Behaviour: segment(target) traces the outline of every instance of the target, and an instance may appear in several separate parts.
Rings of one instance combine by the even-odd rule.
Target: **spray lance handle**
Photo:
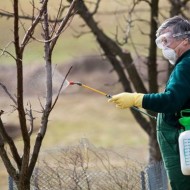
[[[101,91],[86,85],[80,82],[76,82],[70,81],[70,83],[69,81],[70,85],[75,85],[75,84],[79,86],[83,87],[87,89],[95,92],[102,95],[106,96],[108,98],[112,98],[112,96]]]

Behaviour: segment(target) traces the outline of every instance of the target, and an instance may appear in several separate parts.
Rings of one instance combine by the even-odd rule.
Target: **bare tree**
[[[170,14],[172,16],[178,15],[180,14],[186,18],[190,17],[188,15],[189,7],[189,3],[190,1],[188,0],[176,0],[178,1],[174,0],[168,0],[171,5]]]
[[[13,178],[17,186],[18,190],[30,190],[30,180],[39,154],[43,139],[44,139],[48,125],[48,118],[56,103],[60,92],[59,91],[55,100],[52,99],[52,54],[57,41],[68,25],[71,21],[74,14],[74,7],[77,1],[78,0],[73,0],[65,15],[63,17],[63,12],[66,7],[62,5],[62,1],[60,1],[58,12],[56,18],[52,20],[50,19],[48,9],[48,0],[42,0],[38,8],[34,1],[31,1],[33,11],[31,16],[25,15],[21,15],[22,12],[19,8],[19,0],[13,0],[13,13],[1,12],[0,15],[8,18],[12,17],[14,21],[13,30],[14,37],[13,41],[15,53],[6,52],[6,48],[2,49],[1,48],[2,54],[9,54],[14,60],[16,64],[17,76],[17,88],[16,99],[2,83],[1,86],[13,102],[14,106],[18,113],[18,117],[23,141],[23,151],[20,155],[12,138],[7,134],[4,124],[0,116],[0,155],[9,175]],[[46,70],[46,93],[45,106],[40,101],[41,107],[41,124],[34,145],[31,142],[30,138],[33,131],[34,124],[34,120],[32,107],[30,104],[29,108],[25,108],[24,104],[23,85],[23,61],[24,51],[27,45],[32,41],[37,40],[34,36],[35,30],[38,25],[42,25],[42,33],[43,39],[41,41],[44,45],[44,59]],[[26,30],[22,19],[27,19],[32,21],[30,27]],[[20,30],[23,27],[25,34],[23,38],[21,37]],[[5,143],[7,143],[10,149],[11,153],[10,155],[5,147]],[[27,118],[30,120],[28,125]],[[3,115],[3,109],[0,114]]]

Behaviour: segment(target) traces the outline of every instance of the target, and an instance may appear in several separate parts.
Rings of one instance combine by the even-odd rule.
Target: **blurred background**
[[[133,159],[144,163],[148,163],[148,154],[149,143],[148,136],[138,124],[129,110],[119,110],[107,102],[107,98],[103,96],[76,85],[63,89],[56,105],[50,117],[48,129],[42,147],[42,153],[55,148],[65,147],[78,144],[83,139],[87,139],[94,147],[104,147],[126,155]],[[62,34],[55,47],[53,54],[53,75],[54,97],[55,98],[62,81],[71,66],[73,67],[67,79],[73,81],[78,81],[111,95],[122,92],[123,89],[119,81],[118,75],[114,71],[109,61],[102,57],[102,51],[97,42],[96,39],[79,15],[76,14],[67,28]],[[100,27],[110,38],[115,39],[119,36],[121,41],[125,41],[129,31],[125,27],[124,30],[118,30],[119,25],[126,27],[129,16],[133,13],[133,22],[130,29],[131,40],[121,46],[124,51],[130,51],[135,65],[146,83],[147,77],[147,71],[143,64],[140,65],[146,57],[148,53],[146,46],[150,41],[148,34],[151,24],[144,21],[149,19],[149,5],[143,1],[115,0],[108,1],[102,0],[94,17]],[[27,46],[24,56],[24,99],[26,106],[30,103],[35,113],[35,129],[32,138],[34,140],[40,124],[40,118],[41,104],[45,99],[45,91],[44,84],[45,80],[44,59],[44,44],[39,41],[42,37],[41,28],[37,26],[34,37],[39,40],[35,40]],[[1,118],[6,125],[6,129],[13,138],[17,145],[18,149],[22,150],[22,138],[21,140],[17,114],[10,99],[1,87],[0,92],[0,109],[5,111]],[[0,58],[0,82],[14,95],[16,92],[16,68],[14,60],[11,56],[1,53]],[[7,52],[14,52],[13,45],[13,19],[1,15],[0,20],[0,48],[2,53],[4,48]],[[171,8],[171,2],[162,0],[159,4],[161,12],[160,21],[168,17],[170,13],[168,12]],[[7,189],[7,175],[2,162],[0,160],[0,185],[1,189]],[[20,0],[20,6],[21,14],[32,13],[32,7],[30,1]],[[59,0],[49,1],[49,17],[54,18],[58,9],[57,5]],[[6,13],[12,12],[12,1],[0,1],[0,10]],[[30,25],[32,21],[22,21],[21,37],[23,37],[27,29]],[[159,76],[160,89],[162,89],[167,77],[163,71]],[[89,9],[93,10],[97,1],[93,0],[88,2]],[[64,6],[68,5],[67,1],[63,1]],[[138,49],[134,48],[134,44],[138,44]],[[161,65],[160,70],[166,68]],[[39,1],[33,1],[38,5]]]

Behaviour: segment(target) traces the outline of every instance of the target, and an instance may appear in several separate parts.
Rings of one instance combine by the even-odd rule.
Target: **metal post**
[[[167,184],[167,177],[166,172],[163,166],[163,163],[162,162],[158,162],[148,166],[147,169],[146,174],[147,172],[148,178],[148,188],[151,190],[166,190],[168,189]]]
[[[13,178],[10,176],[8,176],[8,190],[13,190]]]
[[[140,178],[141,176],[141,190],[146,190],[146,185],[145,176],[145,172],[143,171],[141,171],[140,176],[141,174]]]
[[[35,168],[34,173],[33,171],[34,183],[34,190],[38,190],[38,168]]]

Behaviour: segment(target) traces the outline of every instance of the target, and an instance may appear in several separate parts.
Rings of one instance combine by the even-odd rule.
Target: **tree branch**
[[[16,55],[17,73],[17,102],[19,119],[22,135],[22,136],[24,143],[24,151],[22,159],[22,161],[20,173],[20,180],[24,179],[27,174],[28,164],[30,156],[30,140],[29,135],[27,129],[25,113],[24,109],[23,98],[23,64],[22,66],[23,51],[21,51],[19,39],[19,17],[18,0],[14,0],[14,6],[13,4],[14,10],[14,35],[15,51]]]
[[[2,138],[0,134],[0,155],[9,175],[13,177],[14,179],[18,179],[18,176],[16,170],[13,166],[8,156],[6,151],[5,151],[3,139]]]
[[[1,119],[1,116],[0,118],[0,137],[2,136],[3,138],[1,143],[3,143],[3,139],[7,142],[9,146],[14,159],[17,165],[18,169],[22,168],[21,167],[21,159],[19,155],[16,147],[12,139],[8,134],[5,129]],[[3,152],[2,157],[4,156],[5,157],[1,159],[7,159],[7,155],[4,153]],[[3,144],[2,145],[3,147]]]
[[[51,46],[50,50],[53,51],[53,49],[60,35],[67,24],[71,16],[73,16],[73,15],[72,13],[75,7],[76,3],[78,0],[73,0],[68,11],[66,15],[62,21],[56,33],[55,32],[55,36],[51,42]]]
[[[0,86],[2,87],[5,92],[13,102],[16,106],[17,104],[17,103],[15,99],[14,98],[7,89],[5,85],[3,85],[0,81]]]
[[[8,43],[5,47],[6,48],[1,49],[0,47],[0,51],[2,51],[1,55],[0,56],[4,55],[4,53],[8,54],[10,56],[16,61],[16,57],[10,53],[11,52],[6,51],[6,49],[12,42],[12,41]]]
[[[61,84],[60,88],[56,97],[52,105],[51,110],[52,110],[57,102],[58,99],[61,92],[63,86],[70,72],[71,72],[72,67],[72,65],[66,74]]]
[[[48,0],[44,0],[41,8],[40,9],[39,13],[35,20],[33,22],[31,26],[26,33],[21,43],[21,52],[23,52],[24,48],[28,42],[31,38],[34,31],[38,23],[39,23],[42,16],[44,12],[44,10],[47,5]]]
[[[31,106],[31,103],[29,103],[29,109],[26,109],[26,115],[28,115],[30,124],[30,128],[28,132],[29,134],[29,136],[31,136],[33,132],[34,126],[34,121],[35,117],[34,119],[32,110]]]

